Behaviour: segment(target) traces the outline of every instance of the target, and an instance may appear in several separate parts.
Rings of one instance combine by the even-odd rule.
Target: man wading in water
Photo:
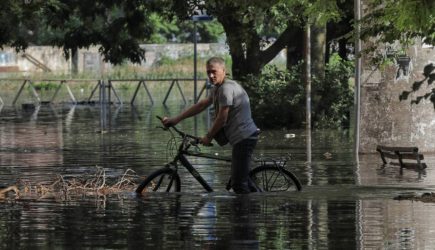
[[[206,135],[201,138],[201,143],[208,146],[214,138],[221,146],[229,142],[232,146],[231,186],[236,193],[248,193],[258,190],[250,179],[249,174],[252,156],[254,150],[258,139],[258,130],[251,116],[251,112],[249,98],[245,90],[236,82],[232,80],[226,79],[225,61],[219,57],[211,57],[206,64],[207,75],[211,83],[214,85],[209,96],[188,108],[180,114],[172,118],[164,117],[162,121],[164,126],[172,126],[189,117],[194,116],[213,104],[215,109],[215,118],[213,124]]]

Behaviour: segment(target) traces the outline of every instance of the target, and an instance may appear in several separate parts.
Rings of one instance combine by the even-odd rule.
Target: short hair
[[[221,57],[212,57],[207,60],[206,65],[208,65],[217,64],[221,66],[225,69],[225,60]]]

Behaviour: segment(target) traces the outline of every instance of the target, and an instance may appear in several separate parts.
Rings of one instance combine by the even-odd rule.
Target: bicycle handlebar
[[[199,137],[188,134],[180,130],[173,125],[172,125],[168,127],[165,126],[165,129],[167,129],[171,128],[176,132],[182,137],[186,137],[190,138],[194,140],[194,144],[193,142],[192,144],[196,145],[200,143],[201,142],[201,138]],[[162,122],[163,122],[163,118],[159,116],[155,116]],[[207,146],[213,146],[213,144],[211,143],[208,145],[204,145]]]

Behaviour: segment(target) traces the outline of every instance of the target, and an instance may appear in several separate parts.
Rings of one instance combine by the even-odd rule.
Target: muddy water
[[[301,193],[255,194],[240,196],[224,191],[224,186],[228,178],[229,168],[225,163],[201,159],[192,159],[198,166],[199,171],[216,191],[208,194],[186,172],[182,172],[182,192],[178,194],[148,194],[138,198],[129,189],[104,196],[86,195],[63,198],[53,196],[23,195],[18,199],[8,198],[0,200],[0,249],[38,248],[43,249],[81,248],[140,249],[331,249],[429,249],[435,245],[435,204],[392,199],[397,195],[405,193],[422,193],[434,188],[434,156],[427,155],[428,168],[424,171],[400,170],[395,166],[381,167],[378,155],[363,155],[356,159],[352,151],[352,134],[346,131],[317,131],[313,133],[312,164],[306,164],[304,131],[278,131],[263,131],[256,154],[263,157],[290,154],[292,159],[287,166],[298,175],[304,186]],[[108,178],[117,178],[130,168],[142,177],[161,166],[168,160],[167,149],[168,133],[156,128],[158,122],[154,115],[175,114],[183,107],[173,106],[168,108],[143,106],[134,108],[127,106],[111,107],[107,112],[107,120],[101,121],[100,106],[43,106],[25,111],[21,108],[5,107],[0,111],[0,184],[5,186],[25,183],[35,185],[54,182],[59,175],[70,178],[92,176],[97,167],[103,167]],[[208,116],[202,116],[185,122],[179,127],[201,136],[206,131]],[[213,147],[201,150],[219,155],[227,155],[230,149]]]

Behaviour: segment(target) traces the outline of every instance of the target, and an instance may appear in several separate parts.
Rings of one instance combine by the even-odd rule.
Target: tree
[[[37,11],[38,7],[34,5],[25,6],[24,2],[20,1],[8,0],[0,1],[0,48],[5,45],[9,45],[13,47],[17,48],[17,50],[21,50],[27,47],[29,38],[32,34],[30,31],[35,25],[33,17],[35,12]]]
[[[112,0],[108,1],[98,0],[94,1],[80,0],[73,1],[57,0],[50,0],[46,1],[34,0],[29,4],[20,1],[4,0],[0,5],[2,12],[0,19],[0,31],[3,31],[0,46],[7,45],[15,47],[19,50],[26,48],[36,38],[31,35],[38,31],[44,33],[44,40],[46,44],[62,47],[67,57],[78,48],[86,48],[93,45],[100,46],[100,51],[104,60],[116,64],[128,59],[134,62],[141,62],[144,58],[144,51],[140,48],[139,43],[153,39],[162,41],[171,39],[171,35],[167,36],[156,36],[156,33],[168,28],[169,33],[177,33],[175,25],[163,27],[156,27],[156,13],[170,20],[178,20],[177,24],[189,19],[196,9],[205,9],[221,23],[226,35],[233,63],[233,77],[239,79],[249,74],[258,75],[263,67],[275,57],[282,49],[286,48],[294,53],[289,57],[294,65],[301,59],[298,55],[302,49],[302,38],[301,33],[308,19],[315,19],[315,23],[324,25],[328,20],[337,21],[341,14],[338,3],[352,1],[350,0],[273,0],[269,1],[257,0],[245,0],[241,1],[225,0],[210,0],[206,1],[196,0],[177,1],[163,0]],[[206,29],[214,26],[203,26]]]
[[[380,43],[392,43],[399,40],[403,45],[408,45],[414,42],[417,37],[423,38],[425,43],[431,44],[435,44],[435,1],[431,0],[415,0],[411,1],[407,0],[367,0],[369,13],[361,20],[363,38],[369,38],[376,37]]]
[[[65,56],[69,57],[71,52],[79,48],[87,48],[94,45],[99,47],[99,51],[103,56],[103,60],[116,64],[122,63],[126,59],[138,64],[145,59],[144,55],[145,51],[139,46],[141,42],[150,37],[151,33],[150,13],[164,7],[155,1],[137,0],[117,0],[105,1],[101,0],[91,1],[84,0],[68,1],[55,0],[43,1],[30,1],[29,5],[21,1],[7,0],[1,2],[0,27],[2,34],[0,41],[0,46],[8,45],[14,47],[18,50],[24,50],[34,38],[30,35],[36,30],[44,30],[46,36],[44,38],[47,44],[63,48]]]
[[[152,28],[152,33],[150,38],[144,42],[151,43],[190,43],[194,40],[193,35],[194,25],[192,20],[181,20],[177,18],[168,18],[158,13],[153,13],[150,18],[152,22],[151,26]],[[222,26],[219,22],[215,21],[209,22],[198,22],[197,25],[198,38],[198,42],[205,43],[214,43],[219,42],[224,35],[224,32]]]
[[[188,19],[196,9],[204,9],[221,23],[227,37],[227,41],[232,59],[232,71],[234,79],[241,79],[250,74],[259,75],[261,69],[277,55],[282,50],[286,48],[294,54],[288,56],[289,60],[293,59],[295,54],[297,59],[292,61],[294,65],[301,59],[302,43],[302,35],[303,28],[308,19],[314,20],[313,23],[325,24],[331,20],[337,21],[340,17],[340,12],[337,2],[344,2],[341,0],[315,0],[311,1],[301,0],[273,0],[269,1],[255,0],[248,1],[218,0],[210,0],[206,1],[194,0],[187,1],[173,1],[170,7],[177,17],[181,19]]]

